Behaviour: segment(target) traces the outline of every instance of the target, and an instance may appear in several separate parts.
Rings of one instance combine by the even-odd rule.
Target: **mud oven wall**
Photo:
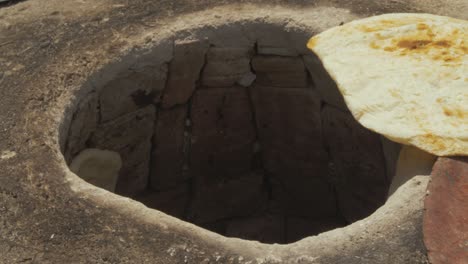
[[[95,148],[119,152],[123,162],[115,192],[142,202],[146,205],[227,236],[256,240],[267,243],[290,243],[311,235],[346,225],[369,215],[385,202],[394,164],[385,157],[383,148],[391,143],[357,123],[347,109],[334,83],[313,54],[302,54],[278,41],[253,37],[251,42],[244,45],[214,43],[208,38],[183,38],[174,40],[171,59],[161,64],[143,63],[130,67],[108,83],[80,98],[73,116],[64,150],[65,159],[69,162],[84,149]]]

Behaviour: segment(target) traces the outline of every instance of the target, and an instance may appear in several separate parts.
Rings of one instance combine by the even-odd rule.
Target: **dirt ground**
[[[423,200],[427,179],[415,178],[402,188],[398,197],[391,200],[373,216],[348,228],[345,234],[334,231],[287,246],[269,245],[223,237],[145,207],[141,204],[88,186],[80,181],[67,170],[60,148],[74,103],[69,103],[83,92],[80,88],[92,77],[101,74],[105,66],[136,50],[150,47],[153,41],[202,18],[206,20],[235,19],[243,14],[257,14],[266,20],[280,18],[286,19],[293,12],[295,19],[314,20],[315,33],[351,20],[391,12],[413,12],[438,14],[468,20],[468,0],[410,0],[387,0],[383,1],[353,0],[316,1],[216,0],[99,0],[95,1],[77,0],[30,0],[0,9],[0,263],[258,263],[427,263],[421,228]],[[391,210],[399,210],[396,216]]]

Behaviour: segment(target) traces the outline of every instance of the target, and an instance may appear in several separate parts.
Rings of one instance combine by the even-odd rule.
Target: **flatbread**
[[[328,30],[310,39],[308,46],[321,60],[324,66],[336,83],[354,117],[364,126],[396,142],[412,145],[438,156],[457,155],[468,155],[468,21],[426,14],[386,14],[356,21]]]
[[[85,149],[78,154],[73,160],[70,165],[70,170],[84,180],[96,186],[115,193],[115,188],[117,183],[119,172],[122,166],[122,161],[119,153],[107,150],[93,149]]]
[[[431,174],[433,166],[437,159],[437,157],[424,151],[412,146],[403,146],[399,154],[395,175],[392,180],[388,193],[389,197],[400,187],[408,181],[414,177],[419,176],[428,176]]]

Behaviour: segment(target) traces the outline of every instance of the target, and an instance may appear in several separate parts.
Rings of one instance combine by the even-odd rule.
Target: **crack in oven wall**
[[[81,98],[72,120],[64,153],[69,164],[84,149],[95,148],[119,153],[122,161],[115,190],[117,194],[128,196],[148,206],[226,236],[260,241],[266,243],[290,243],[334,228],[341,227],[368,216],[385,202],[396,158],[388,156],[384,147],[393,144],[363,127],[352,117],[335,85],[315,55],[298,52],[284,40],[299,34],[306,44],[307,33],[292,32],[276,25],[259,24],[241,28],[235,24],[203,36],[203,29],[191,35],[187,33],[175,37],[171,62],[152,65],[149,58],[142,58],[143,63],[118,74],[116,78],[97,90]],[[230,34],[234,31],[242,32],[244,39],[235,38]]]

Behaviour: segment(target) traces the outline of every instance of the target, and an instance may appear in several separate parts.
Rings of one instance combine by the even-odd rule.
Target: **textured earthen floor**
[[[236,23],[251,19],[275,25],[283,30],[306,32],[311,36],[340,23],[377,14],[393,12],[425,12],[467,19],[465,0],[437,1],[369,1],[365,0],[304,2],[300,1],[234,1],[184,0],[162,1],[137,0],[133,1],[50,1],[30,0],[0,10],[0,263],[233,263],[427,263],[426,251],[422,239],[422,225],[423,205],[428,177],[418,177],[409,181],[392,196],[386,204],[369,217],[348,226],[305,239],[290,245],[269,245],[221,236],[154,210],[150,210],[142,204],[104,191],[85,183],[69,171],[62,153],[68,137],[68,129],[78,104],[96,87],[101,87],[116,77],[112,75],[129,68],[137,57],[159,54],[160,62],[168,62],[173,53],[164,49],[173,47],[173,41],[161,42],[181,30],[181,35],[190,35],[188,29],[208,24],[217,27],[230,21]],[[304,52],[299,44],[306,40],[293,39],[288,42],[297,51]]]

